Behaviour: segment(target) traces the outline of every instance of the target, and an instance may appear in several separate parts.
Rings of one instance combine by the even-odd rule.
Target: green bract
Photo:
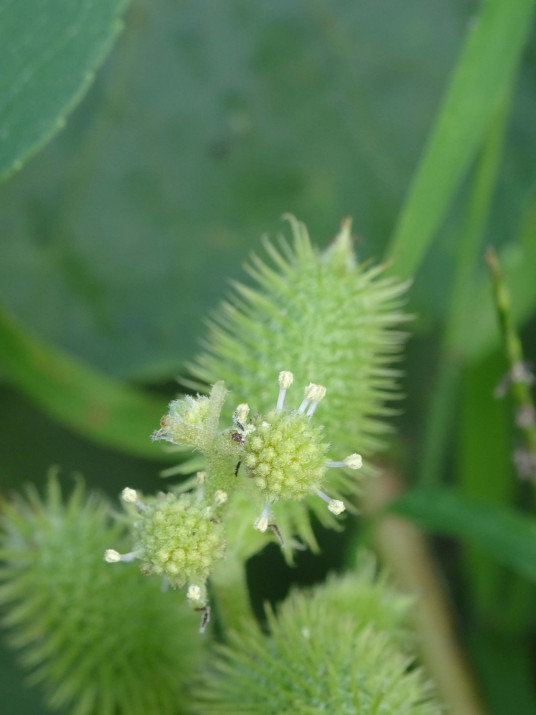
[[[355,574],[339,579],[333,578],[325,585],[308,593],[294,592],[281,607],[277,616],[268,610],[269,636],[254,628],[244,634],[231,636],[229,645],[217,648],[215,664],[197,691],[199,713],[279,715],[283,713],[350,713],[357,715],[439,715],[441,709],[434,700],[430,685],[419,668],[414,668],[413,641],[408,632],[408,599],[391,588],[383,579],[376,581],[373,564],[369,561]]]
[[[299,384],[318,383],[327,388],[327,397],[318,408],[318,421],[322,424],[333,454],[345,454],[356,451],[368,457],[383,446],[381,436],[392,429],[384,420],[394,412],[385,403],[400,397],[397,382],[401,372],[392,366],[398,361],[407,335],[398,328],[409,319],[402,311],[404,294],[409,284],[392,277],[383,277],[385,266],[359,263],[353,249],[350,222],[346,221],[330,247],[321,252],[312,246],[305,225],[290,217],[293,234],[292,246],[282,239],[278,250],[266,240],[265,247],[273,267],[254,256],[246,269],[256,284],[255,289],[236,282],[230,299],[222,305],[211,322],[207,347],[191,367],[192,373],[206,385],[223,379],[231,392],[232,404],[246,402],[261,414],[270,411],[274,405],[274,376],[281,371],[291,371]]]
[[[363,477],[372,473],[369,457],[383,447],[383,436],[392,429],[385,419],[395,412],[387,403],[400,397],[398,390],[400,371],[393,366],[400,358],[406,334],[398,328],[409,319],[401,310],[408,283],[382,275],[385,267],[359,263],[354,253],[349,221],[344,222],[340,232],[328,250],[319,251],[312,247],[305,225],[290,217],[294,243],[280,242],[279,250],[267,241],[265,245],[273,267],[254,256],[248,270],[256,283],[255,288],[235,283],[233,296],[223,304],[209,325],[210,331],[206,349],[190,367],[193,375],[202,382],[189,383],[201,390],[207,385],[223,379],[231,393],[224,413],[231,417],[231,406],[239,403],[251,406],[253,427],[257,428],[276,407],[275,376],[292,374],[297,387],[321,386],[326,396],[316,409],[314,430],[323,425],[322,437],[310,455],[312,469],[306,475],[299,465],[304,459],[289,460],[285,471],[273,463],[286,458],[293,449],[291,430],[287,430],[288,445],[266,445],[267,452],[257,451],[254,432],[245,437],[245,470],[256,484],[260,508],[265,508],[257,524],[265,528],[273,504],[272,518],[287,541],[296,534],[312,548],[317,547],[308,514],[310,508],[324,525],[336,527],[344,496],[355,496],[359,489],[359,481],[345,469],[325,469],[320,460],[328,443],[332,459],[341,459],[350,453],[360,453],[364,458]],[[329,509],[319,500],[308,496],[316,494],[329,502]],[[293,421],[286,413],[279,419]]]

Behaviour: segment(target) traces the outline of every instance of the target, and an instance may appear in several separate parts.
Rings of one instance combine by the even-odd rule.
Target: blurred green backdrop
[[[324,246],[334,234],[342,216],[353,215],[360,257],[382,258],[453,66],[480,4],[469,0],[291,1],[133,0],[127,13],[125,28],[113,52],[64,130],[0,189],[1,246],[0,301],[31,333],[75,355],[107,374],[152,387],[164,407],[176,390],[173,380],[199,347],[204,317],[225,293],[228,278],[243,277],[241,265],[263,234],[281,232],[280,214],[289,210],[307,223],[314,241]],[[30,480],[38,482],[53,463],[67,474],[80,470],[91,484],[114,494],[127,482],[146,489],[157,488],[159,464],[95,446],[42,414],[6,380],[0,387],[0,487],[3,492]],[[417,335],[407,358],[409,404],[399,424],[408,447],[418,446],[438,349],[439,321],[443,318],[463,234],[465,185],[415,282],[411,298]],[[498,182],[484,239],[499,245],[515,237],[534,211],[536,180],[536,140],[535,41],[525,54],[515,90]],[[5,702],[16,703],[7,713],[44,713],[37,696],[21,689],[20,675],[9,666],[13,656],[5,653],[0,668],[0,691]],[[336,558],[342,536],[323,536],[326,554],[321,561],[306,557],[297,577],[303,580],[317,579]],[[290,577],[275,549],[264,556],[277,587],[257,588],[257,599],[284,596]],[[503,368],[496,358],[487,359],[491,387]],[[536,343],[527,330],[527,353],[536,354]]]

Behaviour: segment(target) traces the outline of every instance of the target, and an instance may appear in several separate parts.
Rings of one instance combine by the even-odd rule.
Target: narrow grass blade
[[[403,276],[413,275],[419,267],[447,211],[462,178],[482,141],[492,116],[514,80],[520,57],[530,30],[534,6],[533,0],[487,0],[483,5],[482,11],[470,30],[424,154],[419,165],[408,197],[401,212],[388,252],[389,256],[395,260],[397,273]]]

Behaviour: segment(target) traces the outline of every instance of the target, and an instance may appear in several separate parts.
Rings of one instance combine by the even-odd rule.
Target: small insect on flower
[[[279,393],[275,409],[267,414],[254,417],[244,440],[244,464],[248,474],[265,498],[265,507],[254,523],[254,528],[263,533],[268,529],[271,504],[279,500],[300,500],[314,493],[328,503],[328,509],[335,515],[341,514],[345,509],[344,503],[337,499],[332,499],[321,490],[328,468],[339,468],[359,469],[362,465],[362,456],[355,453],[340,461],[331,461],[326,457],[330,445],[323,440],[323,427],[314,427],[311,420],[319,404],[326,395],[326,387],[311,382],[305,389],[304,397],[298,409],[285,409],[286,392],[293,382],[293,373],[284,370],[279,376]]]

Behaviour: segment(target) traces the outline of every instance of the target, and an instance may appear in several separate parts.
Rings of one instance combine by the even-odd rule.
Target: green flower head
[[[160,493],[155,497],[142,502],[135,489],[125,488],[122,493],[122,499],[133,517],[133,550],[123,555],[113,549],[107,549],[103,558],[109,563],[141,561],[140,570],[147,575],[160,575],[173,588],[180,588],[189,583],[187,596],[193,607],[206,610],[206,582],[214,565],[223,558],[226,549],[225,534],[219,511],[227,498],[225,492],[220,491],[216,494],[212,505],[207,505],[199,494],[188,494]],[[198,478],[203,481],[203,474]]]
[[[311,382],[304,390],[304,398],[297,409],[287,409],[285,405],[286,392],[293,382],[293,373],[283,370],[279,375],[279,394],[276,407],[265,415],[256,415],[250,424],[236,419],[239,409],[247,417],[246,405],[241,405],[235,413],[235,423],[242,429],[244,446],[243,460],[247,476],[251,477],[266,503],[262,513],[255,523],[255,528],[261,531],[267,530],[270,505],[279,500],[300,501],[309,495],[315,495],[327,502],[329,511],[337,516],[346,509],[342,500],[329,498],[322,490],[323,482],[330,467],[345,467],[358,470],[362,465],[361,455],[355,453],[340,461],[331,461],[326,457],[330,446],[325,440],[322,426],[313,427],[312,418],[319,404],[326,394],[326,387]]]

